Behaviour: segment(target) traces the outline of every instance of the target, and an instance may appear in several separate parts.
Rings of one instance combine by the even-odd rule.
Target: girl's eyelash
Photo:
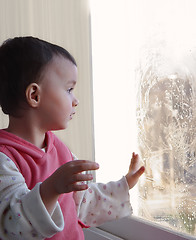
[[[73,91],[73,88],[70,88],[67,90],[69,94],[70,93]]]

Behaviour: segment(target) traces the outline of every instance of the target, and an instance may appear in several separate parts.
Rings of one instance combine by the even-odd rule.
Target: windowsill
[[[100,229],[114,235],[124,239],[137,240],[172,240],[196,240],[196,237],[192,237],[188,235],[173,231],[167,228],[161,226],[157,224],[151,223],[139,218],[135,217],[130,217],[132,218],[125,218],[110,222],[106,223],[98,228]]]
[[[91,228],[82,230],[84,231],[85,240],[93,240],[91,239],[96,240],[122,240],[124,239],[114,236],[114,235],[107,232],[98,228],[93,227]]]

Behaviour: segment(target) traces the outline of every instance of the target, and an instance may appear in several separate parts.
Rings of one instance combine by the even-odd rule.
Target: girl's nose
[[[73,101],[73,105],[74,107],[78,106],[79,102],[79,101],[76,97]]]

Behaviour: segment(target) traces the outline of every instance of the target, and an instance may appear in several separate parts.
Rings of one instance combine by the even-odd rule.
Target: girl
[[[83,171],[95,170],[99,168],[98,164],[90,161],[82,160],[75,160],[71,152],[50,130],[66,129],[75,112],[77,106],[79,102],[72,92],[77,82],[77,66],[73,57],[64,49],[58,46],[33,37],[19,37],[5,41],[0,48],[0,102],[3,112],[9,116],[9,124],[7,129],[0,130],[0,239],[45,239],[49,238],[61,240],[66,239],[80,240],[84,239],[82,227],[96,226],[106,221],[129,215],[131,207],[129,201],[129,189],[134,186],[144,171],[144,167],[138,168],[138,156],[133,154],[129,170],[126,176],[118,181],[105,184],[92,183],[88,185],[83,182],[92,180],[92,174],[82,174]]]

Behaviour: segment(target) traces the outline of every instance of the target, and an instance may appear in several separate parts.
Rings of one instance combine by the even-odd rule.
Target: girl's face
[[[55,56],[53,60],[49,64],[44,71],[42,79],[40,85],[41,92],[40,99],[40,123],[43,129],[47,130],[58,130],[67,128],[68,123],[72,118],[73,114],[75,114],[75,107],[79,104],[78,100],[74,97],[73,91],[77,81],[77,67],[69,60],[63,57],[59,56]]]

